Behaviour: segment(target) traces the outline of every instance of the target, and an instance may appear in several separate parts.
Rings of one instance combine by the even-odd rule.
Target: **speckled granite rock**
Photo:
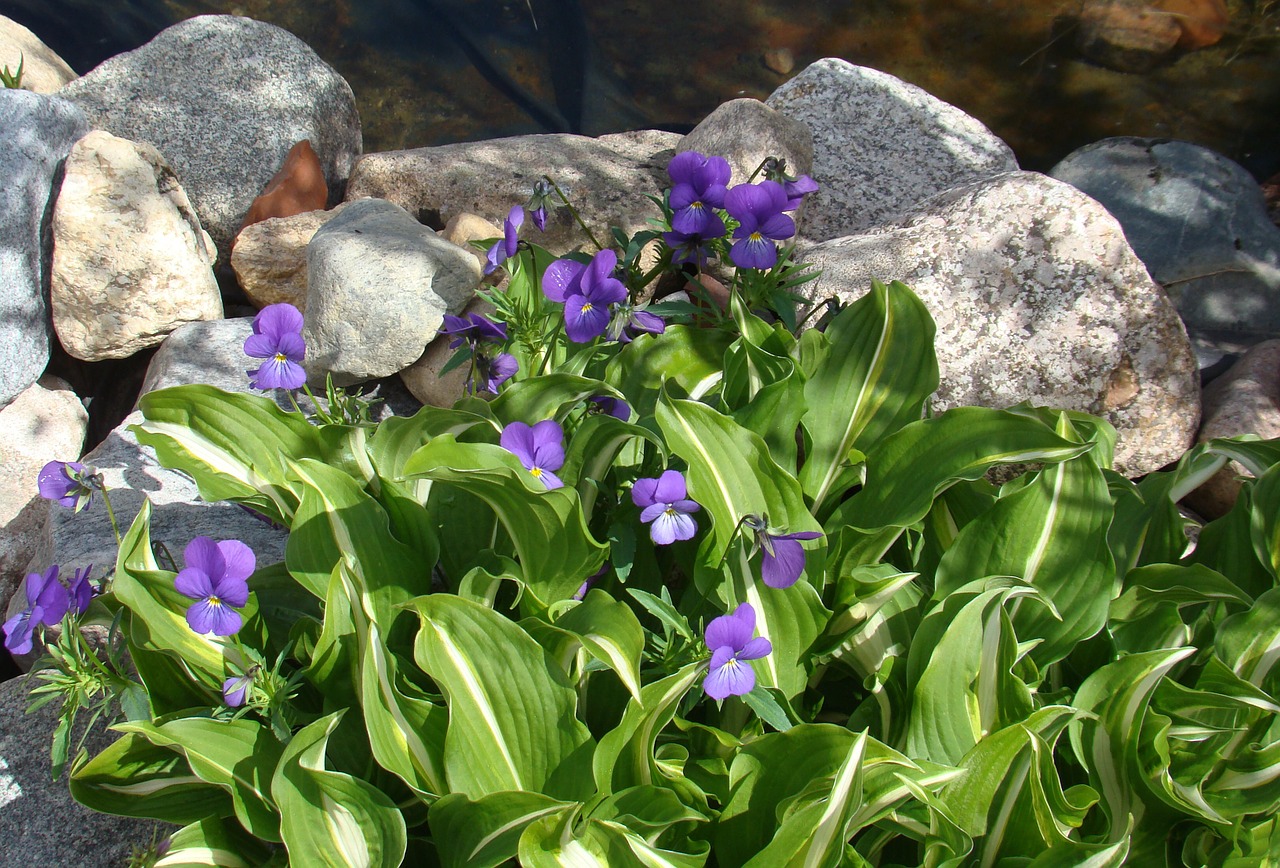
[[[0,840],[5,841],[0,863],[7,866],[76,866],[80,868],[117,868],[126,864],[134,847],[143,847],[177,827],[151,821],[129,819],[98,813],[76,803],[69,793],[66,777],[54,782],[50,776],[49,745],[56,723],[57,703],[27,715],[29,684],[22,678],[0,683]],[[89,738],[85,746],[91,755],[98,753],[119,736],[100,727]]]
[[[867,292],[872,278],[904,281],[918,293],[937,322],[937,350],[941,379],[935,406],[938,410],[965,405],[1005,407],[1019,402],[1098,413],[1117,427],[1116,469],[1132,477],[1149,472],[1180,456],[1191,442],[1200,418],[1196,360],[1176,311],[1126,243],[1119,225],[1102,207],[1070,186],[1035,173],[1010,173],[946,192],[921,206],[916,212],[875,230],[817,245],[808,250],[803,259],[824,271],[821,278],[800,288],[811,299],[835,295],[847,303]]]
[[[1051,169],[1052,176],[1079,188],[1103,204],[1119,220],[1132,247],[1174,301],[1189,330],[1235,334],[1251,343],[1280,335],[1280,230],[1268,217],[1264,196],[1256,180],[1238,164],[1208,149],[1187,142],[1121,137],[1107,139],[1079,148]]]
[[[310,139],[320,159],[330,191],[341,190],[362,147],[360,122],[352,92],[346,81],[301,40],[277,26],[238,16],[214,15],[193,17],[168,28],[136,50],[113,57],[64,88],[59,94],[79,106],[94,126],[119,136],[153,144],[174,167],[202,222],[218,246],[220,262],[226,263],[233,238],[252,202],[281,165],[289,149],[301,139]]]
[[[222,318],[222,298],[211,267],[217,253],[209,234],[205,232],[174,172],[154,147],[94,130],[75,144],[66,160],[65,175],[53,215],[53,250],[50,297],[53,323],[62,346],[74,357],[88,361],[127,357],[161,342],[170,331],[187,322]]]
[[[553,178],[574,203],[598,239],[607,239],[610,224],[632,233],[648,227],[645,221],[659,216],[656,208],[643,194],[656,193],[670,184],[665,169],[681,136],[676,134],[650,130],[603,136],[597,139],[571,135],[535,135],[366,155],[356,165],[346,192],[348,201],[368,196],[387,199],[429,225],[442,226],[458,213],[468,211],[500,223],[514,205],[527,204],[535,182],[545,174]],[[523,231],[539,244],[557,255],[591,246],[567,209],[559,208],[550,213],[544,234],[527,224]]]
[[[745,183],[766,157],[772,156],[786,160],[788,171],[793,176],[811,173],[814,159],[813,136],[806,124],[772,108],[757,100],[742,98],[721,104],[678,143],[677,152],[693,150],[708,156],[714,155],[726,158],[733,173],[730,185]]]
[[[830,57],[814,63],[772,93],[765,104],[807,125],[813,134],[813,177],[823,188],[807,201],[803,238],[814,243],[865,230],[907,212],[922,201],[949,188],[1019,168],[1011,149],[977,120],[915,86],[886,73]]]

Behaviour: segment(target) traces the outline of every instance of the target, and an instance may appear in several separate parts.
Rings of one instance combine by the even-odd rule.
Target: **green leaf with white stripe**
[[[573,634],[593,657],[612,669],[633,697],[640,699],[640,663],[644,645],[643,627],[630,607],[614,599],[602,589],[592,589],[581,603],[569,609],[556,619],[555,626]]]
[[[577,696],[560,669],[522,628],[503,616],[479,604],[443,594],[414,599],[410,606],[422,619],[414,650],[415,661],[433,680],[445,696],[449,711],[449,724],[443,751],[448,789],[476,799],[495,792],[525,790],[568,800],[584,797],[591,789],[587,772],[594,743],[585,726],[575,717]]]
[[[393,416],[381,421],[368,439],[366,446],[370,458],[380,475],[389,479],[401,476],[405,462],[414,452],[435,437],[446,434],[456,437],[477,426],[494,424],[485,416],[464,410],[441,408],[427,405],[410,417]]]
[[[226,721],[195,717],[184,717],[157,724],[140,721],[119,724],[116,728],[121,731],[139,734],[157,745],[176,751],[185,757],[193,773],[205,781],[226,788],[231,794],[235,813],[243,827],[257,837],[271,841],[280,841],[279,816],[276,805],[269,791],[271,778],[282,755],[283,747],[268,728],[249,718]]]
[[[230,816],[233,811],[230,795],[224,788],[208,783],[192,771],[185,758],[173,750],[154,744],[140,734],[126,733],[72,773],[69,783],[71,795],[80,803],[96,811],[120,816],[155,819],[180,824],[191,823],[208,816]]]
[[[371,868],[399,868],[405,854],[408,839],[404,819],[386,794],[370,784],[348,774],[324,768],[328,739],[340,721],[343,712],[336,712],[313,722],[294,735],[286,747],[272,779],[271,790],[281,814],[281,834],[292,863],[337,868],[364,866]]]
[[[886,527],[905,528],[923,519],[940,493],[959,480],[977,480],[993,467],[1011,464],[1066,461],[1091,449],[1093,444],[1073,442],[1058,435],[1052,428],[1033,418],[1007,411],[975,407],[960,407],[930,419],[913,422],[882,439],[866,453],[867,477],[863,488],[842,504],[826,523],[833,529],[846,524],[867,534]]]
[[[623,348],[607,366],[605,380],[626,396],[636,414],[637,420],[653,415],[664,384],[671,383],[684,395],[697,398],[705,395],[720,385],[723,374],[722,363],[725,351],[734,338],[726,331],[673,324],[661,335],[641,335]]]
[[[1257,558],[1275,578],[1280,579],[1280,464],[1276,464],[1256,480],[1252,489],[1251,534]]]
[[[229,824],[218,818],[210,817],[190,824],[166,837],[167,846],[163,854],[152,864],[153,868],[196,868],[200,866],[215,866],[219,868],[252,868],[266,863],[271,857],[271,852],[263,843],[233,824]]]
[[[562,811],[571,804],[536,793],[528,792],[495,792],[474,801],[459,793],[451,793],[431,806],[429,817],[431,832],[444,868],[494,868],[516,857],[520,836],[528,825],[542,817]]]
[[[1272,696],[1280,696],[1280,630],[1280,587],[1260,595],[1249,610],[1226,618],[1218,626],[1215,638],[1215,650],[1224,663],[1242,679],[1262,689]]]
[[[607,795],[635,786],[663,783],[664,776],[655,759],[656,739],[674,716],[679,703],[704,674],[705,662],[699,661],[688,665],[670,676],[641,687],[640,700],[630,699],[620,722],[600,739],[593,760],[595,786],[601,794]]]
[[[512,383],[488,404],[496,418],[504,425],[517,421],[532,425],[545,419],[560,419],[571,409],[596,396],[624,397],[610,386],[598,380],[561,372],[554,372]]]
[[[933,349],[934,323],[924,305],[909,287],[896,281],[888,286],[874,280],[870,291],[839,314],[825,331],[831,348],[804,384],[807,408],[802,422],[812,442],[799,478],[807,495],[813,500],[815,511],[820,511],[830,497],[844,494],[843,473],[852,449],[864,452],[901,427],[920,419],[926,400],[938,387],[938,367]]]
[[[1066,656],[1079,642],[1096,634],[1105,624],[1116,571],[1108,545],[1107,534],[1113,511],[1106,481],[1090,453],[1046,467],[1028,483],[1000,497],[992,507],[964,527],[941,558],[935,577],[935,598],[941,598],[975,578],[993,575],[1016,576],[1033,586],[1052,603],[1056,613],[1041,605],[1013,601],[1009,610],[1017,635],[1040,640],[1030,654],[1041,668]],[[1058,419],[1057,433],[1067,439],[1080,439],[1064,413]]]
[[[209,385],[198,384],[168,388],[146,393],[138,402],[146,421],[129,427],[141,444],[153,447],[162,465],[180,470],[194,477],[204,501],[236,500],[256,508],[277,522],[288,524],[300,496],[288,479],[287,460],[306,457],[325,458],[333,451],[320,430],[298,414],[282,411],[274,402],[262,396],[226,392]]]
[[[596,541],[587,529],[577,492],[567,487],[549,491],[526,470],[512,453],[493,444],[460,444],[449,435],[441,435],[417,451],[404,466],[408,477],[423,477],[460,486],[489,505],[498,516],[516,548],[528,591],[544,605],[571,597],[585,579],[603,564],[607,546]]]

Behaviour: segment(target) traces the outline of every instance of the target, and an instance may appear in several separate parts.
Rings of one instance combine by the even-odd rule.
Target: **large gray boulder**
[[[822,270],[821,278],[798,288],[814,301],[833,295],[848,303],[866,293],[872,279],[900,280],[911,286],[926,304],[938,326],[936,345],[941,381],[934,406],[941,410],[966,404],[1002,408],[1024,401],[1042,406],[1091,412],[1105,418],[1118,429],[1115,469],[1131,477],[1150,472],[1179,457],[1192,441],[1200,418],[1196,360],[1176,311],[1125,241],[1121,227],[1105,209],[1074,188],[1036,173],[1009,173],[952,190],[923,204],[913,213],[874,230],[816,245],[805,252],[804,260]]]
[[[1019,168],[1011,149],[977,120],[957,108],[892,75],[835,58],[827,58],[814,63],[774,91],[765,102],[770,107],[807,125],[813,134],[813,177],[822,187],[807,200],[802,236],[813,243],[851,234],[888,221],[912,209],[922,201],[947,189]]]
[[[204,231],[172,169],[154,147],[95,130],[76,143],[65,163],[65,175],[53,217],[54,243],[50,297],[54,326],[63,347],[74,357],[88,361],[127,357],[161,342],[167,334],[186,322],[217,319],[223,316],[222,300],[212,267],[216,252],[209,234]]]
[[[1189,329],[1205,334],[1230,336],[1251,343],[1280,335],[1280,230],[1268,217],[1264,196],[1258,183],[1244,168],[1212,150],[1185,142],[1122,137],[1106,139],[1077,149],[1052,168],[1050,175],[1074,186],[1101,202],[1120,222],[1133,249],[1172,298]]]
[[[49,361],[51,325],[48,306],[49,266],[47,239],[49,216],[56,194],[55,187],[63,162],[75,141],[90,129],[83,115],[75,106],[59,98],[0,88],[0,130],[4,131],[5,146],[0,149],[0,275],[0,408],[6,405],[38,379]]]
[[[155,146],[175,169],[204,226],[217,244],[220,262],[227,263],[232,242],[252,202],[277,171],[293,144],[309,138],[322,164],[330,191],[341,191],[362,145],[360,122],[352,91],[346,81],[299,39],[279,27],[243,17],[216,15],[195,17],[168,28],[140,48],[111,58],[61,90],[61,94],[83,109],[95,128]]]
[[[471,212],[500,224],[513,206],[527,204],[534,185],[544,174],[550,176],[571,200],[599,242],[610,244],[609,226],[619,226],[630,235],[649,227],[645,221],[661,216],[645,193],[657,194],[671,183],[665,170],[681,138],[678,134],[647,130],[591,138],[564,134],[525,136],[366,155],[355,165],[347,192],[348,201],[368,196],[389,200],[428,224],[442,226],[461,212]],[[575,250],[596,251],[566,208],[551,211],[544,234],[527,222],[520,234],[557,255]]]
[[[65,774],[59,781],[52,780],[49,753],[51,738],[57,723],[58,702],[46,706],[31,714],[25,713],[32,700],[27,691],[35,685],[22,678],[0,683],[0,840],[5,841],[0,863],[7,866],[81,866],[85,868],[116,868],[128,864],[131,854],[162,838],[176,827],[152,821],[129,819],[98,813],[75,802],[70,794]],[[119,735],[99,725],[89,736],[85,746],[91,756],[108,747]],[[75,736],[83,730],[83,718]]]
[[[482,273],[476,258],[419,223],[401,207],[382,199],[365,199],[349,203],[342,213],[317,230],[307,246],[308,291],[303,336],[307,345],[306,369],[322,381],[325,373],[332,373],[336,382],[343,385],[396,374],[416,361],[436,334],[446,314],[459,314],[474,294]]]

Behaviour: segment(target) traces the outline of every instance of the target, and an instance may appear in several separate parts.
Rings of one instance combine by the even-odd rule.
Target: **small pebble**
[[[763,64],[769,69],[781,75],[786,75],[793,71],[795,64],[794,57],[790,49],[784,47],[768,50],[762,56]]]

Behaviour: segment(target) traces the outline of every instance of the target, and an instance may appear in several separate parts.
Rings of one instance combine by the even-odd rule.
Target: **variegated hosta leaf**
[[[476,799],[491,793],[522,790],[570,800],[583,797],[592,791],[588,770],[595,745],[585,726],[576,717],[577,696],[560,669],[522,628],[505,617],[475,602],[441,594],[414,599],[412,607],[422,619],[414,650],[415,663],[430,676],[445,696],[449,711],[449,725],[443,752],[448,790]]]
[[[1215,638],[1215,646],[1218,655],[1229,668],[1241,678],[1273,696],[1280,696],[1280,631],[1280,588],[1275,588],[1260,595],[1249,610],[1226,618],[1218,626]]]
[[[268,861],[272,854],[263,843],[232,823],[212,816],[190,824],[166,836],[167,846],[161,856],[152,864],[157,868],[193,868],[197,866],[215,866],[219,868],[252,868]]]
[[[607,795],[635,786],[663,783],[663,775],[655,759],[655,745],[658,736],[672,719],[679,703],[705,672],[705,663],[695,662],[660,680],[641,687],[640,701],[630,699],[619,724],[603,736],[596,748],[593,763],[595,785],[599,793]]]
[[[1125,836],[1132,836],[1131,859],[1153,858],[1162,848],[1170,824],[1181,816],[1152,796],[1145,781],[1140,755],[1143,749],[1142,740],[1152,732],[1144,727],[1152,695],[1168,672],[1196,651],[1191,647],[1129,654],[1096,670],[1086,678],[1075,695],[1074,707],[1082,714],[1071,721],[1069,731],[1073,752],[1088,772],[1090,784],[1098,794],[1111,825],[1105,841],[1116,843]]]
[[[605,592],[599,589],[592,589],[581,603],[568,609],[555,620],[555,626],[574,635],[589,654],[615,672],[622,683],[636,700],[640,700],[640,663],[644,645],[644,630],[630,606],[614,600]]]
[[[444,868],[495,868],[515,858],[521,834],[529,824],[548,815],[558,813],[572,805],[537,793],[516,791],[492,793],[474,801],[459,793],[451,793],[432,805],[429,814],[431,832]]]
[[[1031,691],[1013,672],[1021,655],[1007,607],[1034,592],[1026,587],[995,586],[981,591],[979,582],[953,593],[923,620],[910,653],[908,680],[913,685],[905,748],[910,756],[956,765],[973,747],[990,734],[1022,720],[1034,709]]]
[[[931,763],[919,764],[866,735],[827,724],[802,724],[782,733],[770,733],[746,745],[734,758],[730,771],[731,792],[716,829],[715,852],[721,865],[773,865],[840,865],[846,840],[916,797],[907,782],[933,791],[957,773],[952,769]]]
[[[341,868],[352,866],[397,868],[406,854],[407,836],[404,819],[386,794],[364,780],[325,768],[325,756],[329,737],[340,721],[342,711],[319,719],[297,732],[285,748],[271,783],[271,791],[281,813],[281,832],[291,863]]]
[[[192,771],[184,756],[177,752],[153,743],[140,734],[126,733],[74,772],[70,778],[70,792],[78,802],[96,811],[122,816],[157,819],[179,824],[193,823],[207,816],[229,816],[232,812],[231,796],[227,789],[207,782]]]
[[[1005,859],[1035,857],[1053,847],[1078,850],[1081,856],[1090,851],[1080,839],[1077,831],[1099,796],[1087,787],[1073,787],[1064,793],[1054,761],[1054,751],[1058,737],[1075,713],[1069,706],[1048,706],[1009,726],[982,738],[958,764],[964,773],[948,782],[939,796],[955,820],[974,840],[973,864],[994,865]]]
[[[581,404],[591,397],[626,397],[601,381],[559,372],[516,382],[504,388],[501,394],[488,404],[496,418],[504,425],[517,421],[532,425],[545,419],[560,419],[570,409]]]
[[[895,280],[889,287],[873,280],[871,291],[840,313],[825,330],[830,349],[805,383],[806,411],[802,422],[812,442],[799,478],[819,515],[828,498],[844,492],[838,484],[852,449],[864,452],[904,425],[920,419],[924,404],[938,386],[938,368],[933,350],[934,324],[927,310],[910,288]]]
[[[205,718],[179,717],[162,723],[136,721],[119,724],[116,729],[143,736],[154,744],[171,749],[185,757],[193,773],[203,780],[227,789],[231,794],[236,816],[244,827],[256,837],[271,841],[280,841],[278,809],[269,791],[271,778],[284,749],[268,727],[248,718],[226,721]]]
[[[704,842],[695,853],[687,853],[661,849],[621,824],[592,818],[580,820],[580,806],[573,806],[538,819],[526,826],[520,838],[518,849],[519,864],[528,868],[562,868],[567,865],[576,868],[610,868],[614,866],[658,868],[702,868],[709,852]]]
[[[1124,580],[1123,592],[1109,606],[1108,631],[1117,648],[1126,653],[1185,646],[1192,641],[1192,621],[1209,606],[1220,605],[1233,608],[1248,607],[1251,601],[1235,584],[1221,574],[1202,565],[1155,564],[1131,570]]]
[[[406,476],[419,476],[460,486],[489,505],[498,516],[515,545],[528,591],[544,605],[571,597],[585,579],[602,566],[607,546],[596,541],[586,526],[578,495],[567,487],[549,491],[526,471],[513,454],[493,444],[463,444],[444,434],[416,451],[405,465]]]
[[[1202,526],[1195,549],[1187,559],[1189,563],[1204,565],[1227,577],[1246,594],[1256,597],[1275,586],[1274,577],[1259,560],[1254,548],[1252,526],[1253,521],[1252,484],[1246,481],[1242,486],[1236,501],[1227,514]]]
[[[277,522],[289,524],[299,495],[288,478],[286,460],[306,458],[331,459],[339,457],[332,438],[297,413],[285,413],[273,401],[261,396],[225,392],[209,385],[186,385],[149,392],[138,401],[146,421],[131,428],[141,444],[154,447],[162,465],[183,471],[195,478],[203,499],[209,502],[232,499],[255,507]]]
[[[1066,656],[1077,643],[1096,634],[1106,622],[1116,569],[1106,540],[1113,510],[1106,483],[1091,453],[1044,467],[1030,482],[1003,496],[987,511],[966,525],[940,560],[935,579],[935,598],[940,598],[973,579],[993,575],[1017,576],[1036,588],[1057,612],[1037,604],[1026,605],[1015,599],[1009,609],[1017,635],[1038,640],[1030,655],[1042,668]],[[1065,414],[1058,416],[1056,433],[1068,440],[1081,439]]]
[[[975,480],[997,465],[1068,460],[1092,448],[1092,444],[1083,444],[1065,439],[1037,419],[1011,412],[974,407],[963,407],[947,411],[938,417],[910,423],[878,441],[866,454],[867,477],[863,488],[839,506],[824,523],[832,531],[848,526],[858,535],[842,541],[841,550],[858,544],[858,536],[879,537],[886,530],[900,530],[925,518],[937,497],[957,480]],[[898,534],[890,533],[879,546],[881,554],[888,549]],[[844,552],[837,552],[832,559],[840,559]]]
[[[1251,534],[1254,550],[1258,559],[1274,578],[1280,579],[1280,463],[1260,476],[1252,488]]]
[[[398,613],[397,606],[411,597],[430,590],[432,563],[424,563],[421,551],[393,537],[387,512],[362,486],[346,474],[315,461],[307,460],[291,464],[291,471],[301,480],[302,496],[293,527],[286,545],[286,563],[292,576],[319,598],[327,595],[331,573],[340,562],[359,576],[365,604],[385,634]]]
[[[722,361],[724,353],[734,338],[726,331],[673,324],[662,336],[641,335],[629,344],[608,364],[605,380],[624,394],[636,414],[637,420],[652,416],[664,384],[671,383],[680,393],[698,399],[718,387],[723,377]]]
[[[435,437],[445,434],[457,436],[478,425],[493,425],[490,417],[466,410],[442,408],[426,405],[411,417],[389,417],[381,422],[366,441],[366,449],[370,459],[380,475],[388,480],[402,476],[404,465],[412,453]]]

